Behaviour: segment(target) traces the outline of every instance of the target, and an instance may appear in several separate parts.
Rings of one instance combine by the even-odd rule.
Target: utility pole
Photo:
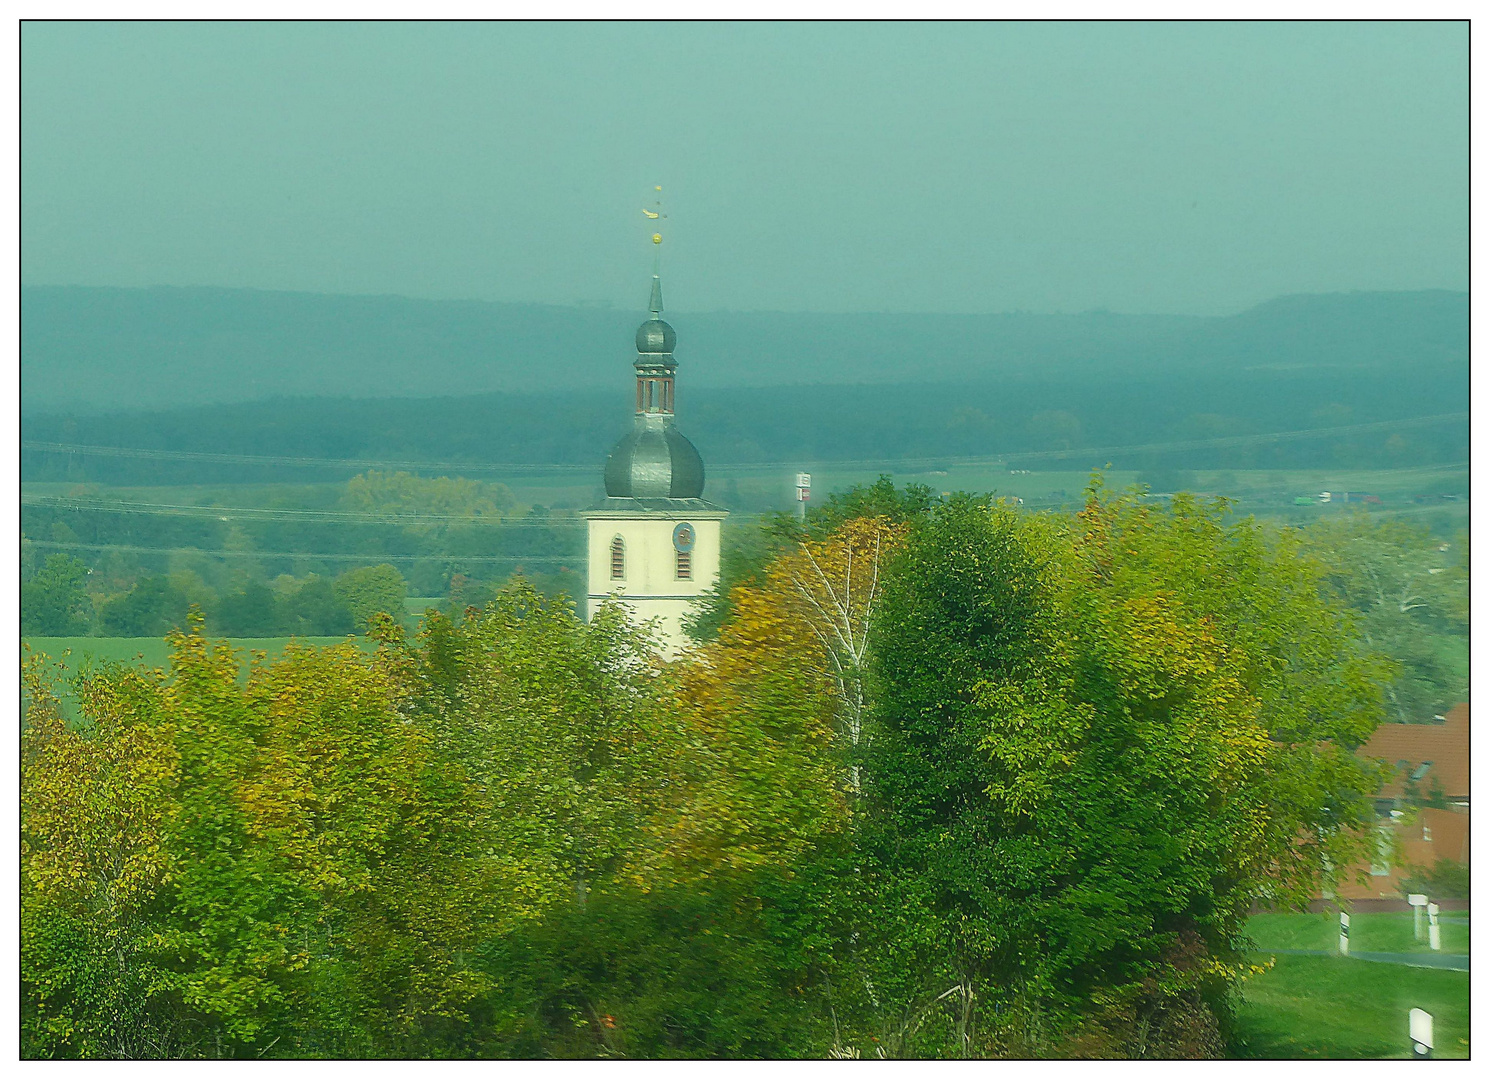
[[[806,504],[810,497],[811,475],[800,471],[796,476],[796,488],[797,506],[796,515],[799,520],[805,520]]]

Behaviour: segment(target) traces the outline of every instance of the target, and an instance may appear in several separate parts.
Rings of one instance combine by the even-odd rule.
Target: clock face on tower
[[[676,550],[684,553],[689,552],[693,549],[695,541],[695,529],[690,523],[684,522],[678,524],[673,531],[673,543]]]

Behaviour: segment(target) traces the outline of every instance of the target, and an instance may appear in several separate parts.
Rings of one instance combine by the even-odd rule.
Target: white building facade
[[[687,640],[682,624],[692,605],[718,581],[721,511],[611,511],[589,510],[589,580],[588,615],[592,616],[602,602],[612,596],[628,608],[638,623],[655,618],[669,652],[678,650]]]
[[[705,477],[701,455],[675,425],[675,332],[662,318],[661,279],[653,275],[651,317],[637,330],[636,405],[633,428],[614,448],[605,466],[605,499],[580,515],[588,521],[588,574],[587,619],[609,598],[616,598],[640,623],[656,619],[665,652],[674,654],[689,643],[683,622],[698,599],[717,584],[720,561],[720,532],[727,510],[702,499]]]

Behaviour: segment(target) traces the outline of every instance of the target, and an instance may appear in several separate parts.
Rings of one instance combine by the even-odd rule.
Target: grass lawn
[[[1272,969],[1247,980],[1238,1012],[1234,1053],[1241,1058],[1409,1058],[1411,1046],[1408,1036],[1408,1012],[1421,1007],[1434,1016],[1436,1058],[1467,1058],[1469,1053],[1469,973],[1428,969],[1326,956],[1277,955]]]
[[[1333,951],[1338,948],[1339,914],[1331,913],[1265,913],[1252,916],[1247,923],[1247,931],[1261,949],[1321,949]],[[1357,913],[1351,916],[1350,941],[1351,949],[1371,952],[1430,953],[1428,943],[1414,941],[1412,913]],[[1440,921],[1442,953],[1464,955],[1469,953],[1468,912],[1444,913],[1447,918],[1467,920],[1463,922]]]

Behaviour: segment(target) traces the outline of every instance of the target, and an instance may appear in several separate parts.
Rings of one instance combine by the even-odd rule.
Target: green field
[[[1120,490],[1146,477],[1154,483],[1171,477],[1183,489],[1237,499],[1238,511],[1302,522],[1364,508],[1358,497],[1367,491],[1383,500],[1370,513],[1433,519],[1454,528],[1467,527],[1469,492],[1466,464],[1385,470],[1333,469],[1254,469],[1147,472],[1126,468],[1118,459],[1106,473],[1107,486]],[[1076,505],[1094,467],[1106,465],[1105,460],[1075,461],[1061,469],[1031,469],[948,457],[941,465],[929,458],[905,465],[864,466],[802,463],[813,477],[813,503],[856,484],[871,484],[883,473],[892,475],[897,485],[923,483],[934,491],[991,492],[1024,499],[1029,506]],[[196,486],[92,486],[92,494],[122,499],[167,503],[333,507],[344,488],[338,484],[216,484]],[[741,517],[768,509],[793,510],[795,466],[711,465],[705,497],[732,506]],[[597,496],[599,465],[593,473],[578,472],[556,476],[481,474],[481,479],[503,483],[512,491],[519,516],[533,506],[562,511],[588,507]],[[78,487],[69,483],[29,482],[22,489],[28,495],[67,495]],[[1350,503],[1318,503],[1317,496],[1324,491],[1356,493]],[[1317,500],[1306,506],[1294,505],[1300,496]]]
[[[87,664],[113,661],[134,663],[150,668],[165,668],[171,649],[163,638],[66,637],[31,637],[23,640],[23,651],[28,644],[34,652],[45,656],[56,677],[55,683],[61,694],[64,714],[69,721],[78,719],[75,700],[66,690],[66,682]],[[251,651],[262,651],[272,658],[279,656],[291,640],[317,645],[335,644],[347,639],[319,637],[304,638],[277,637],[273,638],[227,638],[241,666],[240,681],[246,681]],[[374,644],[365,638],[356,638],[360,648],[371,649]]]
[[[1260,950],[1279,949],[1337,950],[1340,919],[1336,913],[1315,914],[1267,913],[1252,916],[1246,928]],[[1352,949],[1370,952],[1431,953],[1428,944],[1414,940],[1412,913],[1357,913],[1351,916],[1350,941]],[[1469,927],[1466,912],[1446,913],[1440,926],[1442,953],[1466,956],[1469,952]]]
[[[1338,914],[1265,913],[1251,917],[1246,930],[1260,948],[1254,960],[1273,966],[1245,982],[1237,1017],[1236,1052],[1246,1058],[1410,1058],[1407,1034],[1408,1012],[1421,1007],[1435,1016],[1436,1057],[1466,1058],[1469,1050],[1469,973],[1328,956],[1273,954],[1270,949],[1337,949]],[[1414,941],[1411,913],[1356,913],[1351,920],[1351,945],[1354,950],[1372,952],[1429,953],[1428,945]],[[1451,913],[1441,925],[1443,953],[1462,955],[1469,953],[1468,913]]]
[[[25,640],[23,644],[61,664],[67,672],[74,673],[85,660],[138,662],[150,668],[165,667],[170,653],[170,647],[163,638],[65,637],[33,637]],[[275,637],[271,638],[225,638],[246,665],[252,651],[263,651],[272,658],[280,654],[291,641],[321,645],[338,643],[347,639],[338,637],[314,637],[304,638]]]
[[[1409,1058],[1408,1015],[1412,1008],[1423,1008],[1434,1016],[1437,1058],[1467,1058],[1469,1053],[1469,973],[1321,956],[1277,955],[1271,969],[1246,981],[1237,1017],[1236,1054],[1245,1058]]]

